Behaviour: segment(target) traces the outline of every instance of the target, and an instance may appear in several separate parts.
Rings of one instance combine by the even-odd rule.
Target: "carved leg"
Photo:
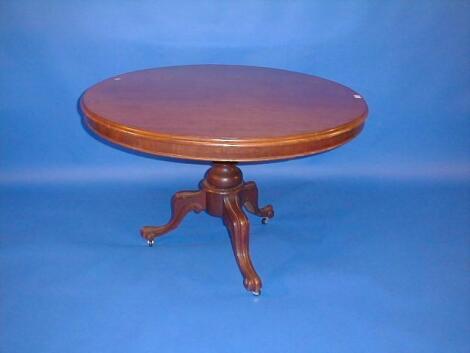
[[[172,214],[168,223],[162,226],[149,226],[141,228],[141,234],[151,246],[155,238],[165,234],[178,226],[186,214],[192,211],[197,212],[206,211],[209,215],[222,218],[229,231],[233,250],[236,260],[243,278],[243,283],[247,290],[256,295],[261,293],[262,282],[255,270],[251,261],[249,251],[249,220],[242,209],[243,205],[251,212],[266,219],[275,216],[271,205],[262,208],[258,208],[258,191],[255,182],[244,183],[241,170],[233,162],[214,162],[213,166],[207,171],[205,177],[199,184],[200,190],[177,192],[172,198]]]
[[[148,242],[151,247],[155,238],[164,234],[174,229],[179,225],[186,214],[192,211],[198,213],[206,209],[206,196],[204,191],[184,191],[175,193],[171,201],[172,209],[171,217],[168,223],[162,226],[146,226],[141,229],[141,234]]]
[[[250,291],[255,295],[259,295],[261,291],[262,283],[252,264],[249,252],[249,222],[241,207],[239,197],[235,194],[225,196],[223,203],[224,205],[223,220],[229,231],[233,250],[237,263],[244,279],[243,283],[246,289]]]
[[[262,221],[263,225],[267,223],[268,219],[274,217],[274,211],[272,206],[268,205],[262,208],[259,208],[258,201],[258,190],[255,182],[246,182],[243,187],[243,190],[241,194],[242,203],[248,211],[260,217],[263,217]]]

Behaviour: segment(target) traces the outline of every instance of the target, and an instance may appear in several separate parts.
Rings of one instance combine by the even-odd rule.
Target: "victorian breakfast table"
[[[311,75],[276,69],[246,66],[224,65],[193,65],[158,68],[131,72],[106,79],[85,91],[80,100],[80,106],[86,126],[103,139],[130,149],[153,155],[189,160],[207,161],[212,163],[196,191],[177,191],[171,200],[172,212],[169,222],[162,226],[144,226],[140,233],[152,247],[154,239],[176,228],[187,213],[205,211],[212,216],[221,217],[229,232],[233,250],[246,289],[257,295],[261,293],[262,282],[251,261],[249,250],[249,221],[242,208],[262,218],[263,223],[274,216],[273,206],[258,207],[258,190],[255,182],[245,182],[236,162],[260,162],[287,159],[315,154],[335,148],[351,140],[362,130],[368,111],[367,104],[359,94],[340,84]]]

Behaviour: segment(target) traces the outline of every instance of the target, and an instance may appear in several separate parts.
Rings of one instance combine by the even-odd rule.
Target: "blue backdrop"
[[[470,3],[466,1],[137,1],[46,1],[1,1],[0,14],[0,352],[370,352],[468,352],[470,239]],[[148,250],[136,232],[141,225],[163,223],[169,215],[169,199],[175,190],[195,187],[207,166],[141,157],[112,148],[90,137],[82,128],[76,106],[80,94],[93,83],[119,73],[157,66],[200,63],[246,64],[301,71],[338,81],[362,93],[370,106],[370,117],[361,136],[343,148],[311,158],[244,167],[246,178],[258,180],[262,201],[274,204],[277,216],[268,226],[252,225],[252,256],[265,284],[262,297],[255,299],[244,293],[225,230],[217,219],[204,215],[190,215],[179,229]]]

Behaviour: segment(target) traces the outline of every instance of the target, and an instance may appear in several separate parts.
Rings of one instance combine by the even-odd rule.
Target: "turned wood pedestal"
[[[260,277],[256,272],[250,258],[249,247],[249,221],[242,208],[262,218],[264,224],[275,215],[271,205],[260,208],[258,204],[258,190],[255,182],[244,182],[241,170],[233,163],[214,162],[213,166],[208,170],[204,178],[200,183],[198,191],[185,191],[177,192],[173,197],[171,202],[172,208],[171,220],[165,225],[156,227],[152,226],[143,227],[141,231],[142,236],[148,241],[149,246],[153,245],[155,238],[165,234],[178,226],[187,213],[193,211],[198,213],[204,211],[213,216],[222,218],[229,232],[233,250],[237,263],[244,279],[243,283],[246,289],[256,295],[260,294],[262,283]]]
[[[156,238],[169,232],[178,226],[187,213],[205,211],[210,215],[222,218],[230,234],[233,251],[242,276],[245,288],[257,296],[261,293],[262,282],[251,261],[249,249],[249,222],[244,209],[262,218],[264,224],[275,215],[272,206],[259,207],[258,202],[258,189],[253,181],[245,182],[241,171],[237,166],[237,162],[259,162],[292,158],[310,155],[330,150],[352,140],[362,129],[369,110],[361,95],[340,84],[313,76],[288,71],[256,67],[223,65],[196,65],[143,70],[120,75],[107,79],[88,89],[79,100],[86,128],[105,140],[133,150],[157,156],[213,162],[196,191],[182,191],[175,193],[171,201],[172,213],[168,223],[160,226],[144,226],[140,233],[152,247]]]

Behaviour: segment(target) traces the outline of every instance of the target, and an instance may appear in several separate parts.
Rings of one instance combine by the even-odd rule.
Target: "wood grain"
[[[322,152],[346,143],[360,132],[367,116],[368,108],[363,98],[357,93],[346,87],[328,80],[309,75],[282,70],[256,67],[228,65],[193,65],[144,70],[120,75],[101,82],[86,91],[79,102],[88,127],[105,139],[128,148],[155,155],[195,160],[218,161],[264,161],[297,157]]]
[[[235,162],[264,161],[290,158],[318,153],[340,146],[355,137],[362,130],[368,111],[367,104],[359,94],[344,86],[318,77],[282,70],[243,66],[213,65],[196,65],[144,70],[121,75],[106,80],[88,89],[79,100],[86,124],[91,130],[108,141],[136,150],[155,155],[197,160],[212,161],[212,165],[199,185],[199,190],[177,192],[171,200],[172,214],[167,224],[160,226],[144,226],[140,232],[151,247],[155,239],[175,229],[189,212],[206,211],[209,215],[222,218],[229,232],[234,255],[242,275],[245,288],[257,296],[261,293],[262,281],[251,261],[249,249],[249,221],[243,209],[262,218],[263,223],[274,216],[273,206],[258,207],[258,188],[254,182],[244,182],[243,175]]]

